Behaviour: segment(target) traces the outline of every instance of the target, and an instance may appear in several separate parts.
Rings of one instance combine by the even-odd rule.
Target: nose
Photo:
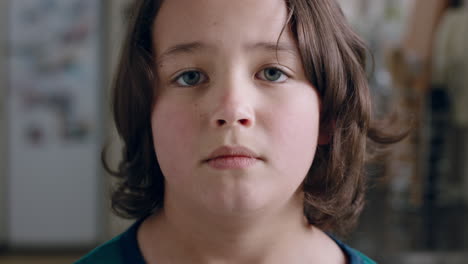
[[[211,117],[211,125],[216,128],[231,127],[251,127],[255,124],[255,119],[253,103],[253,95],[247,86],[240,87],[240,84],[235,85],[231,84],[226,84],[221,87],[213,88],[219,91],[218,96],[215,95],[214,102],[215,107]]]

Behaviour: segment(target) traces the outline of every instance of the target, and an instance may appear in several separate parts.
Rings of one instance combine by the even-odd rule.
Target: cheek
[[[297,177],[301,181],[308,171],[314,158],[317,145],[319,126],[319,101],[317,96],[313,93],[306,96],[291,98],[287,104],[281,105],[275,113],[269,117],[270,122],[271,138],[275,149],[273,154],[274,162],[278,166],[277,169],[282,173],[291,177]]]
[[[197,120],[192,107],[170,102],[162,102],[156,104],[153,110],[151,123],[154,146],[157,158],[162,171],[165,176],[178,175],[184,175],[191,162],[193,162],[194,151],[196,148],[196,140],[198,133],[198,127],[196,121]]]

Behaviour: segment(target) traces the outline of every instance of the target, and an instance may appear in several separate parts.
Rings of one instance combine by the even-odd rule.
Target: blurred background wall
[[[103,7],[101,1],[89,0],[71,1],[10,1],[7,10],[7,73],[8,91],[6,95],[7,137],[7,205],[8,245],[13,248],[68,247],[86,246],[96,243],[103,232],[103,199],[102,195],[103,179],[99,161],[99,153],[104,132],[102,108],[103,89],[105,82],[103,75],[104,58],[101,51],[103,43]]]
[[[7,25],[6,20],[7,1],[0,1],[0,158],[0,182],[0,245],[4,245],[6,241],[7,226],[6,225],[6,178],[7,150],[6,145],[7,141],[6,134],[6,113],[5,109],[6,85],[6,45],[6,37],[5,39]]]
[[[371,182],[367,206],[357,230],[348,240],[351,245],[370,255],[381,263],[466,263],[468,246],[468,139],[463,119],[454,122],[455,105],[454,98],[461,98],[468,82],[454,85],[448,80],[457,80],[468,67],[463,61],[467,53],[460,36],[468,36],[468,19],[463,19],[466,10],[461,1],[437,0],[339,0],[347,17],[353,26],[366,41],[374,57],[374,69],[368,72],[377,115],[389,113],[395,105],[406,126],[413,122],[414,130],[409,138],[396,146],[394,151],[378,164],[369,167]],[[97,130],[93,142],[96,148],[87,158],[75,158],[75,162],[97,167],[91,171],[81,168],[64,170],[78,173],[61,184],[46,175],[37,175],[32,180],[47,186],[42,193],[31,194],[37,187],[28,181],[30,174],[15,176],[24,179],[26,184],[14,180],[11,171],[12,147],[11,117],[7,110],[12,99],[12,89],[18,89],[11,77],[15,65],[11,61],[12,55],[10,33],[14,27],[8,19],[12,1],[0,1],[0,245],[7,246],[0,254],[0,263],[4,254],[20,257],[40,248],[41,240],[36,240],[32,243],[11,244],[12,228],[21,229],[20,223],[40,229],[39,220],[15,210],[19,200],[24,212],[41,209],[60,212],[48,214],[53,221],[67,220],[68,214],[60,214],[61,204],[67,204],[81,213],[73,219],[87,218],[89,222],[78,221],[68,227],[76,231],[86,227],[88,234],[87,239],[70,241],[66,250],[86,250],[122,232],[131,222],[113,216],[110,211],[108,197],[113,180],[99,165],[99,151],[103,145],[109,145],[109,161],[114,168],[118,163],[121,147],[110,116],[109,87],[115,67],[132,0],[89,0],[81,2],[98,3],[100,10],[92,27],[96,27],[98,37],[85,54],[93,53],[91,66],[100,73],[97,80],[88,80],[95,94],[94,103],[97,125],[89,127]],[[51,196],[51,192],[61,190],[58,203],[37,204],[33,209],[27,206]],[[51,244],[41,250],[53,257],[66,249]],[[77,3],[81,0],[35,0],[28,3]],[[28,135],[37,140],[40,133],[33,131]],[[12,223],[13,210],[20,221]],[[84,188],[88,190],[85,195],[75,192]],[[70,39],[79,41],[80,31]],[[24,74],[21,79],[31,78],[31,74]],[[74,47],[72,54],[84,47]],[[46,57],[57,57],[52,51]],[[18,192],[12,194],[12,183]],[[447,69],[457,74],[447,75]],[[439,58],[452,58],[441,62]],[[30,239],[25,235],[23,242]],[[66,67],[76,73],[73,67]],[[29,1],[15,0],[16,3]],[[21,263],[30,263],[23,259]]]

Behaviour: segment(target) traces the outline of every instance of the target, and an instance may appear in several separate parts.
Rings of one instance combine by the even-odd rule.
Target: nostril
[[[250,125],[250,120],[248,119],[239,119],[237,122],[241,124],[242,126],[246,126]],[[225,120],[223,119],[220,119],[216,120],[217,127],[218,126],[222,126],[227,124],[228,122]]]
[[[239,122],[243,125],[248,125],[249,121],[248,119],[240,119]]]

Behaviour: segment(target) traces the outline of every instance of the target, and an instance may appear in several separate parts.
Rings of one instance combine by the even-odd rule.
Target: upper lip
[[[223,146],[219,148],[218,148],[211,153],[205,161],[208,161],[216,158],[225,157],[247,157],[259,159],[258,155],[253,151],[246,147],[240,146]]]

